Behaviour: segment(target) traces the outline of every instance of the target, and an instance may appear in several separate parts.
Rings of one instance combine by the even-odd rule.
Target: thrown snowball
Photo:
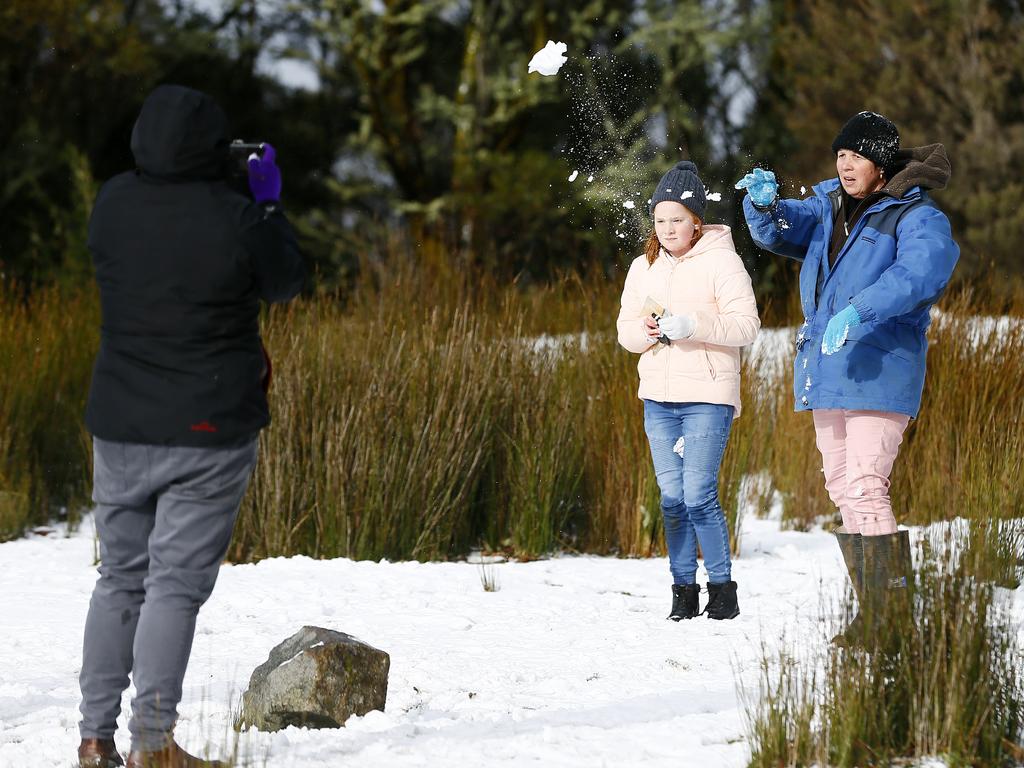
[[[627,208],[628,209],[634,209],[635,205],[633,201],[631,200],[627,200],[622,203],[623,207]]]
[[[568,182],[574,182],[578,175],[578,170],[574,170],[568,178]]]
[[[545,76],[552,76],[558,73],[559,69],[567,60],[565,54],[567,50],[567,44],[560,42],[556,43],[549,40],[544,48],[534,54],[528,66],[528,73],[537,72]]]

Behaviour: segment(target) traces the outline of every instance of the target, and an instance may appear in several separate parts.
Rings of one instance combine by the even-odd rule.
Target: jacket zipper
[[[670,343],[667,350],[668,354],[665,369],[665,374],[664,391],[667,397],[669,391],[670,381],[670,368],[673,357],[673,345]],[[666,299],[666,310],[671,313],[672,281],[678,262],[671,264],[668,282],[668,295]]]

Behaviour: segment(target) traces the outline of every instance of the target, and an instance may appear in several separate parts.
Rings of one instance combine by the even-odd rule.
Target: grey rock
[[[307,626],[271,650],[268,660],[253,671],[247,691],[243,695],[241,712],[235,723],[236,730],[251,726],[263,731],[276,731],[292,725],[316,728],[340,728],[351,714],[363,715],[372,710],[383,710],[385,706],[390,659],[389,655],[345,633],[318,627]]]

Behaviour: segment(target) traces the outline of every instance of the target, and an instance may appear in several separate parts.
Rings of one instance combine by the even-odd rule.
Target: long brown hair
[[[653,264],[660,254],[661,245],[656,233],[655,228],[653,224],[645,245],[645,254],[649,265]],[[703,223],[699,217],[687,208],[683,206],[690,216],[695,228],[695,235],[690,244],[691,249],[696,244],[703,235]]]

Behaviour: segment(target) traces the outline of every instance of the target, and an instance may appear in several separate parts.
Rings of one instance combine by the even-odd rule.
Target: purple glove
[[[276,153],[272,145],[265,143],[262,156],[255,153],[251,154],[248,159],[248,176],[249,186],[255,201],[259,203],[270,201],[279,201],[282,184],[280,171],[275,162]]]

